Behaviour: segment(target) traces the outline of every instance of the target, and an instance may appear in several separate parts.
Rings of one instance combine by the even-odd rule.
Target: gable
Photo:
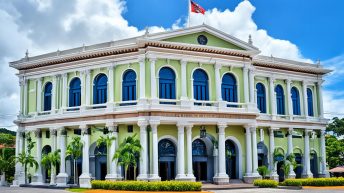
[[[231,49],[244,50],[246,50],[228,41],[224,40],[209,33],[205,32],[199,32],[197,33],[190,34],[186,35],[183,35],[166,39],[165,39],[162,41],[176,42],[192,44],[200,45],[198,42],[197,38],[201,35],[203,35],[207,37],[208,41],[206,45],[207,46],[217,47]]]

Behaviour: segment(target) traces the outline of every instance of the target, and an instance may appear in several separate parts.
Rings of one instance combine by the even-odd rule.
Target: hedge
[[[253,184],[255,185],[253,186],[257,186],[261,188],[274,188],[278,186],[278,182],[277,182],[274,180],[263,180],[257,179],[259,180],[254,180]]]
[[[344,186],[344,178],[342,177],[338,177],[340,178],[316,178],[298,179],[286,179],[283,184],[287,186]]]
[[[106,181],[100,180],[93,180],[92,182],[91,180],[92,189],[98,189],[115,190],[136,191],[201,191],[201,186],[202,186],[201,182],[193,182],[171,181],[150,182],[140,181],[114,181],[104,180]]]

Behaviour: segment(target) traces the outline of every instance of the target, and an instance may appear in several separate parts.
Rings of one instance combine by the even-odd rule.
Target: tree
[[[344,118],[340,119],[338,117],[334,117],[331,122],[331,123],[328,124],[326,128],[326,131],[330,131],[333,132],[334,135],[338,137],[344,135]]]
[[[19,162],[22,166],[23,168],[24,166],[24,174],[25,180],[25,184],[27,184],[27,172],[28,166],[31,167],[35,167],[35,171],[36,171],[38,167],[38,163],[32,155],[25,153],[27,152],[21,152],[23,153],[19,153],[18,157],[15,158],[17,158],[17,162]]]
[[[74,137],[70,143],[68,144],[67,148],[66,155],[71,157],[73,159],[74,171],[74,183],[77,184],[78,184],[78,180],[77,167],[76,161],[81,157],[82,153],[82,149],[83,145],[80,137]]]
[[[334,168],[335,167],[344,165],[344,139],[340,140],[335,137],[336,136],[326,135],[325,140],[326,138],[326,159],[330,168]]]
[[[296,160],[295,159],[295,155],[292,153],[288,155],[284,161],[284,165],[283,163],[282,168],[284,171],[285,178],[289,178],[288,177],[290,173],[290,168],[292,165],[294,169],[295,168],[299,166],[301,166],[301,164],[297,164]]]
[[[49,153],[43,156],[41,162],[44,167],[48,169],[48,176],[50,173],[51,181],[50,179],[50,184],[55,184],[56,168],[57,166],[60,162],[60,149],[57,150]]]
[[[12,149],[6,148],[2,148],[4,149],[0,149],[0,169],[1,181],[0,185],[5,185],[6,183],[6,176],[5,174],[10,171],[11,171],[12,168],[14,168],[15,158],[13,154],[13,151],[9,151]]]
[[[126,137],[120,145],[115,154],[113,158],[113,160],[114,160],[118,159],[118,163],[123,166],[124,166],[125,171],[125,181],[127,178],[127,172],[130,165],[134,167],[134,178],[136,178],[136,170],[137,164],[136,157],[139,155],[142,148],[141,143],[140,145],[140,140],[136,138],[136,134],[135,134],[132,136]]]
[[[12,134],[0,133],[0,145],[7,147],[13,147],[15,143],[15,136],[11,135]]]
[[[269,170],[267,166],[263,165],[264,166],[261,166],[257,168],[257,172],[261,175],[263,179],[266,179],[270,171]]]
[[[97,147],[99,147],[103,144],[105,144],[107,149],[107,169],[110,169],[110,159],[109,155],[111,145],[114,140],[115,140],[117,139],[113,136],[111,137],[108,135],[105,136],[107,137],[101,136],[100,137],[96,142]]]

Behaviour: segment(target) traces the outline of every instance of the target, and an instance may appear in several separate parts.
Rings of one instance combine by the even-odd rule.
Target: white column
[[[56,105],[57,93],[57,77],[55,74],[52,78],[52,100],[51,109],[51,113],[54,114],[56,109]]]
[[[111,104],[114,103],[114,66],[110,66],[109,68],[108,66],[108,100],[107,102]]]
[[[67,100],[68,102],[67,98],[68,94],[67,95],[69,88],[68,90],[69,85],[68,87],[67,82],[68,75],[69,74],[65,73],[63,74],[62,75],[62,110],[67,108],[68,107]]]
[[[28,78],[27,80],[24,76],[24,84],[23,88],[24,87],[23,102],[23,114],[26,115],[28,114],[28,102],[27,104],[28,96]]]
[[[254,69],[250,69],[249,72],[249,83],[250,87],[249,85],[250,92],[249,90],[250,96],[250,103],[255,103],[255,91],[254,78],[255,74],[254,73]]]
[[[155,68],[156,58],[151,58],[150,61],[150,69],[151,75],[150,79],[151,83],[151,98],[153,103],[156,103],[157,101],[157,93],[156,72]]]
[[[15,174],[13,182],[13,186],[17,186],[21,184],[24,184],[25,182],[24,174],[22,166],[18,161],[15,165]],[[18,157],[20,153],[24,152],[23,151],[23,135],[24,129],[20,127],[18,127],[16,134],[16,141],[15,156]]]
[[[287,79],[289,80],[286,80],[287,86],[286,90],[287,94],[287,98],[288,112],[289,118],[292,119],[293,113],[292,103],[291,92],[291,80]]]
[[[137,178],[139,180],[146,180],[148,179],[147,170],[148,161],[148,157],[147,152],[148,154],[147,147],[148,149],[147,142],[147,125],[148,125],[147,121],[143,120],[139,120],[138,123],[139,128],[140,126],[140,142],[142,146],[141,152],[140,156],[141,156],[140,162],[140,166],[139,175]]]
[[[187,80],[186,69],[187,61],[182,60],[181,63],[181,100],[186,100],[188,99],[187,94]]]
[[[248,76],[248,67],[245,65],[243,69],[243,73],[244,85],[244,95],[245,103],[249,103],[249,91]]]
[[[304,147],[304,162],[303,166],[304,168],[302,176],[306,178],[313,177],[313,176],[310,170],[310,153],[309,140],[309,136],[312,130],[305,129]]]
[[[82,131],[83,152],[82,157],[82,173],[79,177],[79,183],[81,188],[90,188],[91,186],[91,182],[90,184],[91,179],[91,175],[89,171],[89,156],[90,138],[90,131],[87,126],[88,125],[81,125],[79,126]]]
[[[178,139],[177,156],[177,173],[176,180],[182,180],[186,178],[185,172],[184,161],[184,141],[184,124],[177,123],[178,131]]]
[[[307,98],[308,100],[307,95],[307,82],[305,81],[301,82],[303,83],[302,87],[303,91],[303,103],[304,109],[303,107],[304,111],[304,115],[307,119],[308,115],[308,102]]]
[[[91,83],[90,71],[89,69],[85,71],[85,82],[84,86],[85,92],[85,105],[88,106],[91,104],[91,88],[93,88],[93,83]]]
[[[116,141],[118,140],[117,131],[117,125],[113,125],[115,124],[112,122],[110,122],[106,124],[107,129],[108,127],[109,133],[110,134],[108,134],[110,138],[114,137],[116,139],[111,141],[111,144],[109,148],[107,159],[108,164],[106,165],[108,166],[107,170],[107,174],[105,178],[107,180],[115,180],[118,178],[117,173],[117,160],[113,160],[114,155],[116,151]]]
[[[193,173],[192,156],[192,131],[193,125],[186,125],[187,135],[187,178],[192,181],[195,181],[195,177]]]
[[[217,64],[217,62],[214,66],[215,70],[215,76],[216,92],[216,97],[217,101],[222,101],[221,85],[221,83],[220,70],[222,66],[221,64]]]
[[[322,88],[322,82],[323,82],[321,79],[320,82],[319,80],[317,84],[318,86],[318,94],[319,106],[318,110],[319,108],[319,116],[320,118],[324,118],[324,112],[323,103]]]
[[[245,176],[249,177],[252,176],[252,152],[251,135],[250,126],[245,126],[246,134],[245,132],[246,148],[246,172]]]
[[[227,124],[223,123],[218,123],[217,128],[218,126],[218,154],[219,168],[218,175],[214,178],[214,182],[217,184],[228,184],[229,182],[229,178],[227,174],[226,173],[226,166],[225,139],[225,129],[227,126]]]
[[[143,57],[141,58],[139,58],[139,66],[140,74],[139,72],[140,76],[139,78],[140,82],[139,85],[140,99],[144,99],[146,98],[145,93],[145,58]]]
[[[152,130],[152,154],[153,152],[152,159],[152,166],[153,168],[152,173],[150,176],[150,181],[159,181],[162,179],[159,177],[158,168],[159,164],[158,159],[158,125],[161,123],[158,121],[150,121],[150,125]]]
[[[56,128],[50,128],[50,133],[52,144],[51,142],[52,146],[52,152],[55,152],[57,149],[57,145],[56,138],[57,132]],[[55,185],[56,183],[55,179],[56,177],[56,169],[53,165],[51,168],[51,176],[50,185]],[[54,88],[54,85],[53,86]]]
[[[290,127],[288,129],[288,136],[287,140],[288,146],[287,154],[289,155],[293,154],[293,139],[292,137],[293,129],[294,128]],[[288,179],[289,178],[295,178],[296,175],[294,171],[293,165],[291,163],[289,170],[290,168],[289,173]]]
[[[257,145],[257,139],[256,130],[256,126],[252,126],[254,127],[251,127],[252,137],[252,162],[253,160],[252,167],[253,165],[252,170],[252,175],[255,176],[260,176],[257,170],[258,168],[258,162]]]
[[[61,127],[59,130],[59,135],[60,153],[60,171],[58,175],[56,176],[57,178],[57,186],[66,186],[67,184],[68,179],[68,175],[66,172],[66,160],[65,162],[66,156],[66,138],[67,132],[64,127]]]
[[[42,78],[38,78],[37,81],[37,99],[36,108],[36,112],[38,113],[42,111]]]
[[[278,179],[278,175],[276,171],[274,160],[275,143],[274,138],[274,131],[278,129],[279,128],[273,128],[271,127],[269,131],[269,168],[271,172],[270,176],[271,176],[272,180],[273,179],[277,176]]]
[[[36,144],[36,160],[38,164],[38,166],[36,172],[34,176],[34,182],[32,182],[32,184],[37,185],[43,185],[44,181],[43,182],[42,171],[41,161],[42,159],[42,137],[40,128],[35,130]]]
[[[276,103],[275,90],[274,83],[274,79],[273,77],[269,77],[270,97],[270,101],[271,113],[273,117],[274,118],[277,114]]]
[[[325,129],[322,129],[321,132],[320,140],[321,146],[320,152],[321,156],[321,172],[320,170],[321,174],[325,177],[328,177],[329,176],[326,165],[326,155],[325,138],[325,131],[326,133]]]

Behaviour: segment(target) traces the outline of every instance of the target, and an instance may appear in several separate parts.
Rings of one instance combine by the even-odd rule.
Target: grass
[[[90,189],[84,188],[68,188],[65,190],[72,192],[84,192]]]

